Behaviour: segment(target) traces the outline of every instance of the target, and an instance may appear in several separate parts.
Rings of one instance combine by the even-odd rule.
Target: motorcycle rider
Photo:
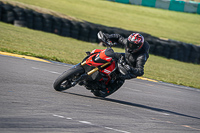
[[[138,76],[142,76],[144,73],[144,66],[146,62],[149,57],[149,49],[150,47],[147,41],[145,41],[143,36],[139,33],[133,33],[127,38],[122,37],[120,34],[107,34],[103,33],[105,38],[113,42],[117,42],[115,43],[120,44],[125,48],[125,53],[115,53],[116,58],[119,59],[118,64],[118,69],[123,76],[119,79],[109,85],[112,88],[106,88],[107,92],[106,93],[109,93],[109,90],[113,90],[112,89],[116,90],[120,88],[123,84],[125,79],[130,79],[135,78]],[[104,94],[105,92],[105,91],[103,92]]]

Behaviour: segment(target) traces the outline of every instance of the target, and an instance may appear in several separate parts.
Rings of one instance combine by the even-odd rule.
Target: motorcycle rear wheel
[[[61,75],[57,78],[53,85],[54,89],[57,91],[63,91],[68,89],[72,87],[73,86],[72,83],[74,81],[78,78],[79,78],[80,75],[84,73],[84,69],[80,66],[74,68],[72,68],[66,71]]]

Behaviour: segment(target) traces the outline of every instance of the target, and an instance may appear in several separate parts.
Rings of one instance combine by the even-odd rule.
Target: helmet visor
[[[127,47],[132,50],[135,50],[139,48],[140,46],[140,45],[133,43],[132,44],[129,40],[128,43]]]

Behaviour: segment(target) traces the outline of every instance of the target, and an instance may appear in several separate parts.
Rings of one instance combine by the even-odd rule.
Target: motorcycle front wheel
[[[78,67],[72,68],[66,71],[61,75],[57,78],[53,85],[54,89],[57,91],[63,91],[68,89],[73,86],[72,83],[74,81],[80,77],[80,75],[84,73],[84,69],[80,66],[76,66]]]

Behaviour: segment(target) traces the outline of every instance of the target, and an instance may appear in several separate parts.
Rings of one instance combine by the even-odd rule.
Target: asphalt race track
[[[70,89],[63,92],[57,92],[53,89],[52,85],[55,79],[64,71],[70,68],[72,66],[55,63],[48,63],[20,58],[0,55],[0,133],[34,133],[38,132],[53,133],[148,133],[200,133],[200,90],[192,88],[180,86],[164,83],[147,81],[139,79],[133,79],[126,82],[119,91],[104,99],[93,96],[91,92],[78,85]]]

